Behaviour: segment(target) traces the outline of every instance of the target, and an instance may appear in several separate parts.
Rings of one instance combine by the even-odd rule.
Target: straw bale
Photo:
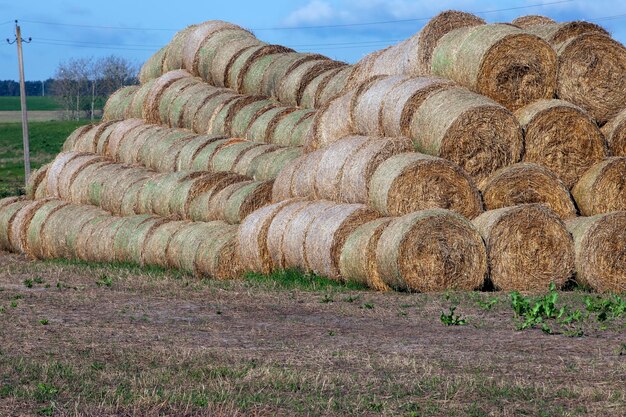
[[[226,138],[214,140],[209,143],[201,148],[195,155],[191,161],[191,170],[209,171],[212,158],[216,151],[226,144],[234,142],[232,141],[234,140]],[[236,138],[235,142],[242,141]]]
[[[572,189],[572,194],[574,198],[582,216],[588,216],[615,211],[626,211],[626,157],[611,157],[591,167],[581,178]]]
[[[102,167],[111,166],[111,161],[103,161],[89,165],[77,173],[76,176],[70,185],[69,192],[69,196],[68,200],[77,204],[90,204],[89,191],[89,185],[92,180],[92,178]],[[41,198],[42,194],[38,193],[37,198]],[[47,197],[47,192],[42,195]]]
[[[525,133],[525,146],[524,161],[537,163],[545,166],[555,173],[564,183],[570,189],[588,168],[607,157],[607,150],[602,134],[594,122],[578,107],[562,100],[542,100],[531,104],[519,110],[516,115]]]
[[[265,153],[258,156],[251,161],[250,168],[246,173],[240,171],[239,173],[249,176],[258,181],[271,180],[275,179],[285,166],[295,159],[301,156],[303,152],[301,147],[287,147],[285,148],[280,148],[274,151]]]
[[[261,220],[268,223],[265,233],[265,242],[269,256],[268,262],[270,270],[280,269],[284,269],[288,267],[285,258],[285,251],[283,244],[285,234],[285,230],[290,221],[302,210],[308,206],[311,202],[296,200],[288,200],[288,204],[277,203],[281,208],[275,212],[269,212],[267,216],[272,218],[269,220]]]
[[[351,156],[360,150],[371,138],[367,136],[347,136],[323,150],[317,151],[323,153],[316,165],[316,170],[314,171],[313,192],[316,198],[332,200],[338,200],[340,192],[339,187],[344,169]]]
[[[519,161],[522,153],[522,131],[513,114],[503,107],[485,97],[473,93],[463,88],[456,87],[439,91],[430,95],[415,112],[410,122],[409,135],[414,141],[416,149],[420,152],[448,159],[460,166],[477,182],[488,176],[499,168]]]
[[[66,151],[75,150],[74,147],[76,143],[80,138],[81,136],[85,134],[96,126],[92,124],[88,124],[79,127],[74,130],[68,137],[63,144],[62,151]]]
[[[262,99],[250,103],[241,108],[233,114],[228,133],[229,134],[234,137],[245,137],[247,131],[251,124],[261,115],[271,109],[277,108],[279,107],[274,101]]]
[[[193,138],[184,144],[179,153],[176,162],[176,171],[191,170],[193,165],[191,164],[198,153],[215,141],[226,139],[224,136],[200,135]]]
[[[554,283],[557,288],[561,288],[572,275],[574,268],[574,248],[573,241],[563,222],[552,210],[541,204],[525,204],[488,211],[472,221],[486,242],[491,281],[495,288],[508,291],[546,291],[549,287],[550,283]]]
[[[165,52],[163,67],[163,73],[184,68],[183,57],[183,51],[189,36],[199,25],[191,25],[176,33],[173,38],[169,43]]]
[[[139,118],[139,119],[143,118],[143,111],[146,100],[148,95],[150,91],[158,79],[153,79],[140,86],[138,90],[133,94],[128,105],[125,111],[124,118]]]
[[[339,69],[317,93],[315,100],[316,108],[325,106],[331,101],[344,92],[347,86],[349,80],[354,70],[354,66],[349,65]]]
[[[397,86],[403,84],[410,79],[406,76],[402,75],[397,75],[378,78],[373,82],[368,84],[360,93],[355,95],[352,107],[351,119],[353,124],[354,131],[363,134],[375,136],[384,134],[383,130],[382,113],[384,98]],[[401,129],[400,119],[398,119],[395,130],[399,133]],[[396,102],[395,104],[402,106],[402,104]]]
[[[247,49],[240,54],[231,65],[228,72],[227,85],[231,89],[244,93],[243,88],[244,77],[245,77],[253,63],[262,58],[269,55],[277,55],[284,53],[295,52],[291,49],[278,45],[266,45],[262,44]]]
[[[211,122],[209,129],[213,134],[224,134],[234,136],[232,132],[232,126],[234,118],[241,110],[247,106],[260,101],[268,104],[266,99],[260,96],[242,96],[239,98],[231,101],[226,105],[220,109]]]
[[[159,123],[166,125],[170,125],[170,119],[169,117],[174,100],[178,98],[186,90],[194,86],[203,85],[197,77],[183,77],[170,84],[164,91],[159,101]]]
[[[105,147],[101,149],[102,155],[118,160],[120,159],[120,146],[125,136],[138,132],[139,128],[146,127],[145,122],[141,119],[128,119],[116,123],[109,135],[107,143]]]
[[[236,25],[227,22],[216,20],[211,20],[199,24],[193,29],[188,34],[182,49],[182,55],[183,67],[193,74],[199,74],[199,51],[206,43],[211,42],[211,38],[221,31],[232,30],[247,32],[242,28]]]
[[[214,203],[213,201],[216,195],[227,187],[242,182],[250,182],[249,178],[233,173],[225,172],[219,173],[212,173],[210,177],[206,178],[202,190],[189,201],[189,206],[187,210],[188,218],[194,221],[207,221],[214,220],[219,217],[214,215],[210,210],[209,206]]]
[[[101,193],[101,208],[117,215],[122,215],[122,205],[127,192],[132,189],[135,184],[144,184],[154,175],[153,171],[146,170],[142,168],[130,168],[119,174],[117,178],[104,182]]]
[[[211,73],[211,84],[220,87],[226,87],[228,74],[230,68],[240,54],[250,48],[260,46],[266,46],[267,44],[260,41],[248,32],[241,31],[241,36],[235,38],[231,38],[228,43],[224,44],[215,45],[217,50],[211,64],[210,75]],[[209,40],[204,47],[210,42]]]
[[[512,24],[522,29],[528,29],[532,27],[532,26],[557,23],[549,17],[538,15],[524,15],[512,20]]]
[[[306,154],[294,160],[285,166],[278,175],[274,182],[272,192],[272,202],[275,203],[288,199],[294,196],[292,193],[292,183],[294,176],[299,175],[306,169],[305,165],[309,159],[314,153],[310,154]],[[308,196],[309,189],[306,195],[304,196]]]
[[[379,240],[382,234],[385,229],[394,218],[384,217],[363,224],[357,228],[349,235],[344,244],[341,253],[339,261],[339,269],[343,280],[349,282],[356,282],[362,284],[379,291],[386,291],[390,289],[388,285],[384,283],[379,274],[376,261],[376,249]]]
[[[491,24],[456,29],[443,36],[438,42],[432,56],[431,67],[432,74],[451,79],[481,94],[489,97],[512,110],[516,110],[536,100],[544,98],[552,98],[556,89],[557,58],[554,49],[546,42],[537,36],[530,34],[510,25],[500,24]]]
[[[323,91],[331,80],[341,71],[344,71],[347,65],[343,64],[339,64],[329,69],[327,69],[317,75],[307,84],[302,93],[302,96],[299,102],[299,106],[306,108],[315,108],[320,105],[317,104]]]
[[[144,241],[144,246],[142,252],[142,263],[146,265],[154,265],[164,267],[168,267],[167,256],[167,249],[174,235],[180,230],[190,223],[186,221],[170,221],[161,224],[154,228],[151,233]]]
[[[186,77],[191,77],[191,74],[184,70],[175,70],[166,73],[162,76],[156,79],[146,94],[143,105],[142,118],[151,123],[159,124],[159,118],[160,120],[159,107],[161,97],[167,88],[173,83],[179,79]]]
[[[61,177],[61,173],[63,169],[70,161],[79,156],[88,155],[88,153],[80,152],[71,151],[67,152],[60,152],[50,164],[48,169],[48,173],[46,177],[47,181],[47,195],[52,196],[60,196],[59,188],[59,184]]]
[[[167,50],[168,46],[164,46],[146,60],[142,66],[139,73],[138,77],[141,84],[144,84],[149,81],[157,78],[163,74],[163,69]]]
[[[195,74],[196,73],[208,83],[215,85],[212,78],[212,72],[216,55],[222,45],[226,45],[232,42],[242,39],[242,37],[246,39],[250,39],[250,35],[240,28],[235,28],[233,29],[226,29],[215,33],[204,41],[197,52],[195,56],[194,68],[196,68]]]
[[[432,209],[413,213],[394,219],[381,234],[376,249],[376,262],[381,280],[394,289],[424,292],[441,291],[450,289],[461,290],[472,290],[482,287],[487,273],[487,259],[485,247],[481,236],[468,220],[456,213],[442,209]]]
[[[269,64],[263,74],[263,77],[261,83],[261,93],[263,96],[278,98],[278,88],[282,80],[298,67],[310,61],[328,60],[328,58],[318,54],[296,53],[282,53]],[[250,70],[254,70],[252,66]]]
[[[233,192],[225,203],[223,218],[227,223],[234,224],[240,224],[249,214],[271,202],[272,189],[274,181],[256,181],[245,185]]]
[[[32,201],[18,197],[9,197],[4,199],[0,200],[0,250],[4,250],[14,252],[19,252],[19,248],[14,244],[15,240],[12,236],[13,223],[14,223],[17,213],[30,204],[32,204]]]
[[[238,278],[243,272],[240,259],[237,252],[237,227],[231,226],[223,229],[216,238],[202,240],[198,249],[195,261],[197,267],[198,273],[211,276],[213,278],[221,280]]]
[[[316,195],[315,183],[319,165],[321,160],[324,155],[324,151],[316,151],[302,156],[294,160],[301,164],[296,171],[290,178],[289,191],[289,196],[294,197],[312,198],[317,196]],[[278,176],[276,181],[279,181]]]
[[[190,218],[190,205],[195,198],[204,192],[212,188],[219,181],[224,177],[214,173],[200,172],[191,172],[182,178],[177,186],[166,199],[169,200],[168,212],[170,216],[180,219],[188,219],[195,220]]]
[[[139,90],[139,86],[132,85],[123,87],[115,91],[107,100],[104,107],[102,119],[104,121],[111,121],[124,119],[127,109],[130,105],[133,95]]]
[[[568,189],[554,173],[544,166],[530,163],[519,163],[501,169],[482,181],[478,186],[482,194],[486,210],[491,210],[523,204],[540,203],[545,205],[563,219],[575,217],[577,212]]]
[[[589,217],[580,217],[567,221],[567,227],[574,239],[576,274],[576,279],[579,284],[587,286],[599,292],[612,292],[618,294],[626,292],[626,261],[624,257],[626,250],[626,212],[618,211]]]
[[[346,65],[343,63],[325,58],[321,59],[313,59],[300,63],[291,70],[287,72],[283,78],[279,81],[274,92],[274,97],[282,103],[295,106],[299,106],[306,86],[318,75],[330,69],[334,69]]]
[[[601,131],[605,138],[611,155],[616,156],[626,156],[626,107],[625,109],[603,126],[602,125]]]
[[[447,209],[458,213],[468,218],[472,218],[482,213],[483,209],[481,198],[478,190],[467,174],[455,164],[444,159],[412,152],[399,154],[391,157],[381,163],[371,177],[369,184],[369,204],[382,213],[389,216],[399,216],[426,209],[437,208]]]
[[[273,138],[275,127],[281,120],[297,109],[290,107],[275,107],[264,112],[253,120],[245,133],[245,137],[250,140],[269,143]]]
[[[113,244],[112,248],[113,254],[113,260],[119,262],[135,262],[140,261],[140,256],[136,255],[141,248],[136,247],[138,240],[133,236],[141,231],[143,232],[146,228],[141,226],[147,223],[150,225],[154,224],[155,216],[145,215],[123,217],[122,224],[120,228],[116,232],[113,238]]]
[[[251,62],[243,76],[239,91],[243,94],[254,95],[264,95],[264,86],[263,81],[268,68],[271,65],[277,60],[281,59],[286,54],[280,53],[265,55]],[[293,53],[288,53],[288,55],[293,56]]]
[[[33,171],[31,173],[28,179],[25,189],[25,195],[30,199],[34,199],[36,191],[39,186],[42,182],[46,182],[47,173],[50,163],[48,163]]]
[[[307,151],[311,151],[326,147],[330,144],[346,136],[350,135],[353,131],[350,118],[351,103],[355,96],[355,89],[339,96],[318,110],[315,115],[312,123],[310,140],[306,145]]]
[[[90,165],[101,162],[107,162],[106,158],[104,158],[98,155],[90,154],[81,154],[77,153],[75,158],[73,158],[66,163],[58,174],[58,178],[57,193],[49,195],[71,201],[71,187],[79,172],[80,172]]]
[[[167,124],[171,127],[178,127],[180,128],[185,127],[184,115],[190,101],[195,97],[205,98],[201,95],[207,92],[207,86],[202,83],[198,83],[193,85],[192,85],[182,91],[178,96],[174,98],[169,107],[169,111],[166,120],[163,120],[163,123]],[[193,123],[193,117],[189,118],[187,119]]]
[[[209,170],[215,172],[234,171],[234,168],[241,158],[250,150],[256,147],[262,146],[264,145],[253,142],[243,141],[238,141],[228,145],[225,145],[218,149],[213,155],[210,161]]]
[[[253,164],[257,165],[256,164],[260,161],[254,161],[259,157],[263,155],[281,149],[278,146],[269,144],[258,144],[257,146],[253,147],[248,150],[239,158],[235,164],[232,169],[234,172],[239,173],[243,175],[247,175],[247,173],[253,172],[252,169]]]
[[[7,235],[8,241],[8,245],[13,252],[22,253],[26,254],[28,249],[28,229],[29,225],[39,209],[51,201],[56,201],[55,199],[47,198],[46,199],[36,200],[29,200],[28,204],[21,206],[19,210],[9,219],[8,224],[9,227]]]
[[[300,136],[296,136],[296,127],[304,120],[312,116],[316,111],[309,109],[297,109],[285,115],[278,120],[269,133],[266,139],[267,142],[283,146],[302,146],[295,143],[303,140],[302,134],[300,132]]]
[[[242,96],[229,91],[225,90],[211,97],[199,108],[194,117],[192,125],[193,129],[192,130],[200,134],[209,133],[212,121],[215,115],[220,109],[231,101],[237,99]]]

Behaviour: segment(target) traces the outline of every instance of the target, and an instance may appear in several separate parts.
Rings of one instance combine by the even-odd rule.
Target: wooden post
[[[21,30],[16,20],[16,41],[18,53],[18,58],[20,81],[20,94],[21,102],[22,124],[24,156],[25,176],[25,183],[28,184],[31,169],[30,165],[29,144],[29,136],[28,121],[26,101],[26,96],[24,75]]]

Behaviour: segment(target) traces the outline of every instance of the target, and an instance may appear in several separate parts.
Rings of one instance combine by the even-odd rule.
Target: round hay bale
[[[267,138],[267,142],[283,146],[298,146],[291,143],[295,141],[292,135],[297,125],[304,119],[309,117],[316,112],[310,109],[297,109],[280,118],[277,122]]]
[[[233,172],[239,173],[246,176],[246,173],[252,172],[252,168],[253,164],[256,164],[255,160],[262,155],[281,149],[278,146],[269,144],[259,144],[256,146],[251,148],[247,151],[241,156],[233,167]]]
[[[195,220],[190,218],[190,206],[193,200],[206,191],[212,188],[222,177],[213,173],[201,172],[192,172],[185,176],[180,183],[168,198],[169,202],[169,215],[179,219],[188,219]]]
[[[242,28],[236,28],[221,30],[207,38],[200,46],[200,47],[196,54],[194,66],[196,69],[195,73],[208,83],[214,85],[211,74],[215,57],[221,45],[224,45],[242,38],[242,37],[247,38],[249,37]]]
[[[339,260],[342,249],[346,239],[356,228],[363,224],[380,217],[376,211],[361,204],[337,204],[325,210],[310,224],[305,241],[304,249],[308,267],[314,272],[332,279],[340,279]]]
[[[276,127],[281,120],[296,110],[294,107],[277,107],[266,111],[258,116],[254,121],[252,121],[245,134],[246,138],[253,141],[269,143],[273,140]]]
[[[290,146],[294,147],[296,146],[300,147],[305,145],[308,143],[312,130],[313,122],[316,111],[311,111],[303,116],[296,124],[291,132],[290,137]]]
[[[34,217],[41,207],[51,201],[56,201],[55,199],[49,198],[39,200],[29,200],[28,204],[21,206],[17,212],[12,216],[8,223],[9,228],[7,233],[8,245],[11,249],[14,252],[26,254],[28,246],[27,238],[28,227]]]
[[[555,51],[549,44],[537,36],[525,32],[511,25],[491,24],[455,29],[440,38],[433,52],[431,64],[431,74],[449,78],[481,94],[491,98],[512,110],[516,110],[536,100],[544,98],[552,98],[556,89],[557,60]]]
[[[391,157],[381,163],[371,177],[369,185],[369,204],[382,213],[389,216],[400,216],[425,209],[440,208],[447,209],[458,213],[468,218],[473,218],[483,212],[483,206],[479,192],[471,179],[455,164],[444,159],[417,153],[403,153]]]
[[[166,90],[171,84],[180,79],[186,77],[191,77],[191,74],[184,70],[175,70],[166,73],[162,76],[156,79],[148,91],[145,97],[144,104],[143,102],[142,118],[148,122],[158,124],[160,119],[159,106],[161,97]]]
[[[251,213],[242,222],[238,229],[237,238],[237,246],[243,269],[268,274],[273,269],[268,247],[268,230],[275,216],[285,207],[294,203],[299,200],[287,200],[280,202],[265,206]]]
[[[80,154],[67,162],[58,174],[58,180],[57,193],[55,196],[66,200],[71,201],[71,186],[80,172],[90,165],[101,162],[108,162],[105,158],[98,155],[90,154]]]
[[[238,183],[251,181],[249,178],[233,173],[222,172],[220,173],[212,173],[210,178],[205,179],[207,183],[204,190],[195,196],[189,203],[188,214],[188,218],[194,221],[210,221],[215,219],[210,211],[209,206],[213,204],[213,200],[217,194],[228,186]]]
[[[321,159],[324,155],[324,151],[316,151],[302,156],[296,159],[292,163],[296,161],[300,161],[301,165],[299,165],[297,171],[291,176],[289,186],[289,195],[292,197],[301,197],[312,198],[316,196],[315,181]],[[276,181],[279,181],[278,176]]]
[[[146,100],[147,96],[154,85],[158,79],[153,79],[140,86],[138,90],[133,94],[127,107],[125,113],[124,118],[136,118],[140,119],[143,118],[143,110]]]
[[[317,59],[309,60],[299,64],[287,73],[277,84],[274,97],[282,103],[295,106],[299,106],[306,86],[317,76],[325,71],[343,66],[346,64],[325,58],[323,59]]]
[[[203,88],[200,88],[192,94],[190,98],[186,102],[182,110],[182,114],[179,119],[179,126],[191,130],[193,130],[197,114],[202,106],[212,98],[223,93],[225,91],[203,84],[202,85]]]
[[[572,189],[572,195],[574,198],[582,216],[590,216],[615,211],[626,211],[626,157],[612,157],[594,165],[585,173]]]
[[[230,68],[240,54],[252,47],[265,46],[268,44],[260,41],[248,32],[242,31],[240,36],[236,38],[231,38],[227,44],[216,45],[217,50],[211,64],[211,84],[220,87],[226,87],[228,74]]]
[[[25,227],[25,242],[24,251],[31,257],[37,259],[45,259],[45,249],[49,244],[49,243],[42,234],[42,231],[44,226],[52,214],[61,208],[69,204],[60,200],[49,200],[38,209],[37,210],[29,223]]]
[[[160,172],[171,172],[176,170],[176,159],[180,151],[184,145],[197,136],[196,134],[188,131],[170,129],[155,143],[145,143],[140,152],[138,162],[150,168]]]
[[[261,83],[262,95],[277,98],[278,96],[278,89],[281,81],[297,68],[307,62],[311,61],[328,60],[328,58],[318,54],[298,53],[282,53],[268,65],[264,73]]]
[[[130,131],[122,137],[122,141],[118,146],[117,155],[113,158],[117,161],[129,164],[140,164],[140,154],[142,149],[146,143],[156,143],[163,136],[167,133],[167,129],[161,126],[145,124],[137,127],[137,128]]]
[[[67,204],[50,214],[44,225],[42,226],[40,239],[47,243],[41,249],[42,258],[49,259],[68,257],[68,251],[66,243],[66,236],[70,230],[76,227],[76,224],[81,222],[87,212],[93,212],[93,208],[72,204]]]
[[[607,150],[603,137],[596,124],[579,107],[561,100],[542,100],[531,104],[519,110],[516,115],[525,133],[525,150],[523,160],[527,162],[534,162],[545,166],[555,173],[564,183],[570,189],[588,168],[607,157]]]
[[[221,220],[225,221],[225,213],[227,202],[235,192],[253,183],[251,180],[244,180],[228,185],[222,189],[213,193],[211,197],[208,201],[206,216],[207,220]]]
[[[412,213],[395,219],[385,228],[380,237],[376,249],[376,262],[379,276],[390,288],[423,292],[442,291],[450,289],[461,290],[475,290],[483,285],[487,271],[487,259],[485,247],[481,236],[468,220],[456,213],[441,209],[433,209]]]
[[[605,138],[611,155],[616,156],[626,156],[626,108],[604,125],[601,130]]]
[[[203,236],[210,236],[215,229],[215,225],[199,222],[197,223],[190,223],[186,224],[174,233],[166,249],[166,256],[168,265],[172,268],[189,272],[194,273],[196,272],[195,260],[197,251]]]
[[[138,248],[134,247],[137,242],[133,235],[139,232],[142,225],[147,222],[150,224],[154,221],[154,217],[149,215],[136,215],[138,216],[123,217],[121,227],[114,233],[112,250],[113,254],[113,260],[117,262],[133,262],[135,261]]]
[[[222,31],[229,30],[241,31],[246,32],[243,28],[227,22],[216,20],[211,20],[199,24],[188,33],[182,51],[183,67],[193,74],[199,74],[199,52],[205,43],[210,41],[213,36]]]
[[[88,199],[88,203],[99,207],[101,206],[102,190],[105,183],[111,178],[113,178],[123,173],[128,168],[119,164],[109,164],[101,166],[97,169],[89,180],[85,191]]]
[[[36,191],[39,186],[42,182],[46,182],[47,173],[50,163],[42,166],[38,169],[34,170],[29,177],[25,189],[25,195],[30,199],[34,199]]]
[[[111,218],[110,213],[91,206],[77,206],[85,209],[83,210],[69,221],[70,217],[67,218],[63,228],[56,230],[65,230],[65,240],[59,248],[62,257],[68,259],[86,259],[80,256],[85,248],[84,242],[92,233],[94,225]]]
[[[120,206],[120,215],[125,216],[130,216],[141,213],[138,209],[139,204],[139,200],[142,191],[147,181],[138,181],[130,186],[125,192],[122,197],[122,202]]]
[[[48,169],[48,173],[46,177],[47,181],[47,194],[50,196],[60,196],[59,188],[60,176],[63,169],[70,161],[79,156],[85,155],[88,153],[80,152],[71,151],[67,152],[60,152],[50,164]]]
[[[145,122],[141,119],[128,119],[116,123],[108,138],[107,144],[102,150],[102,155],[109,157],[116,160],[120,160],[120,146],[125,136],[131,134],[131,132],[136,133],[141,128],[146,126]]]
[[[195,97],[199,97],[203,99],[203,94],[207,92],[207,86],[202,83],[198,83],[188,87],[172,100],[165,123],[172,127],[177,127],[181,128],[185,127],[184,120],[185,112],[190,101]],[[193,123],[193,118],[191,118],[191,123]]]
[[[234,137],[245,137],[245,135],[252,122],[262,114],[263,114],[269,110],[279,106],[270,100],[263,100],[254,101],[242,107],[236,112],[233,115],[228,134]]]
[[[315,153],[303,155],[285,166],[285,167],[278,175],[273,185],[272,194],[272,202],[275,203],[294,197],[291,190],[294,176],[300,174],[306,169],[304,166],[309,159],[309,157]],[[313,191],[308,189],[305,197],[309,196],[308,192]]]
[[[119,122],[113,123],[108,123],[104,130],[99,136],[96,146],[95,153],[101,155],[105,155],[112,132],[116,129]]]
[[[346,136],[350,135],[353,131],[350,118],[350,114],[351,104],[355,96],[355,89],[350,91],[336,98],[323,107],[318,110],[313,118],[310,139],[306,145],[307,152],[309,152],[326,147],[330,144]]]
[[[224,138],[213,141],[200,149],[193,158],[191,162],[191,170],[198,171],[207,171],[210,169],[210,165],[212,158],[216,151],[226,144],[233,142],[233,139]],[[234,139],[235,142],[242,141],[239,139]]]
[[[113,124],[117,125],[117,122],[105,122],[95,126],[84,134],[80,136],[74,145],[74,150],[78,151],[95,153],[97,151],[99,142],[101,142],[101,136],[106,133],[110,134],[112,129],[107,129]]]
[[[397,84],[387,91],[382,97],[379,104],[379,115],[376,120],[379,120],[378,129],[382,135],[390,137],[405,136],[410,134],[409,129],[412,116],[415,112],[429,95],[435,92],[454,87],[453,81],[435,77],[420,77],[418,78],[411,78]]]
[[[191,25],[176,33],[173,38],[169,43],[165,52],[163,67],[163,72],[178,70],[184,68],[183,57],[183,51],[189,35],[200,25]]]
[[[227,86],[232,89],[243,93],[243,84],[245,76],[254,62],[259,59],[266,56],[275,54],[276,55],[284,53],[295,52],[291,49],[278,45],[265,45],[261,44],[247,49],[240,54],[231,65],[228,71]]]
[[[264,145],[253,142],[244,141],[242,140],[221,147],[214,153],[210,161],[209,170],[212,172],[234,171],[234,168],[237,163],[243,156],[248,151],[256,147],[262,146]]]
[[[91,249],[93,256],[91,260],[99,262],[115,262],[116,254],[114,250],[115,241],[115,237],[123,228],[128,227],[128,218],[113,216],[111,222],[101,223],[100,229],[92,236],[92,240],[88,244],[93,248]]]
[[[383,104],[384,98],[397,86],[404,83],[410,79],[407,76],[401,75],[381,77],[371,83],[367,83],[365,88],[355,95],[350,115],[355,133],[377,136],[383,135],[383,124],[382,120]],[[402,129],[398,118],[398,124],[395,129],[398,133]]]
[[[339,69],[325,84],[316,94],[315,103],[315,108],[323,107],[324,106],[344,92],[347,86],[349,80],[354,70],[354,66],[349,65]]]
[[[173,217],[172,209],[175,204],[172,199],[177,190],[185,187],[185,182],[192,180],[199,173],[191,173],[184,171],[182,172],[168,173],[158,179],[148,198],[152,199],[151,203],[149,203],[152,213],[165,217]],[[147,183],[151,182],[149,179]]]
[[[348,136],[336,142],[327,148],[316,152],[323,153],[317,162],[316,169],[313,173],[314,177],[313,186],[315,198],[338,200],[340,192],[339,186],[343,172],[350,157],[354,154],[371,139],[367,136]]]
[[[302,210],[308,206],[311,202],[298,200],[289,200],[288,204],[280,205],[281,209],[271,213],[271,218],[267,227],[265,242],[267,247],[267,253],[270,255],[268,261],[270,265],[270,270],[280,269],[284,269],[288,267],[285,258],[285,251],[283,244],[285,234],[285,230],[290,221]],[[267,217],[270,217],[269,212]],[[264,218],[262,221],[266,221]]]
[[[331,80],[341,71],[345,70],[346,66],[345,64],[340,64],[328,69],[327,69],[317,75],[307,84],[302,93],[302,96],[299,103],[300,106],[306,108],[315,108],[322,92]]]
[[[210,133],[212,121],[221,108],[226,105],[231,101],[241,97],[242,96],[225,90],[208,99],[199,109],[194,116],[194,119],[192,124],[193,128],[192,130],[198,133],[204,134],[205,133]]]
[[[134,228],[127,236],[128,240],[124,243],[123,236],[116,235],[116,240],[121,247],[120,249],[116,249],[116,258],[124,259],[128,262],[132,262],[139,265],[143,265],[143,252],[146,240],[151,236],[156,228],[165,223],[169,220],[156,216],[152,216],[141,215],[137,216],[132,216],[141,219],[145,219]]]
[[[519,163],[501,169],[482,181],[478,186],[482,194],[486,210],[491,210],[523,204],[541,203],[547,206],[563,219],[575,217],[577,212],[568,189],[558,177],[546,167],[530,163]]]
[[[176,171],[192,170],[194,158],[205,148],[215,141],[227,139],[223,136],[200,135],[186,142],[179,152],[176,162]]]
[[[231,101],[220,109],[215,115],[208,130],[215,134],[224,134],[232,136],[232,124],[235,117],[242,109],[251,104],[261,101],[267,104],[267,100],[260,96],[242,96]]]
[[[572,275],[574,268],[574,250],[572,238],[567,231],[563,222],[556,214],[542,204],[527,204],[488,211],[474,219],[473,223],[482,235],[486,244],[490,270],[490,277],[495,288],[508,291],[546,291],[552,282],[557,288],[561,288]]]
[[[354,282],[362,284],[379,291],[385,291],[390,290],[389,286],[383,281],[378,273],[376,259],[376,249],[379,240],[382,234],[385,229],[393,219],[387,217],[373,220],[363,224],[354,230],[348,237],[345,242],[341,251],[339,262],[339,269],[343,280],[347,282]]]
[[[371,137],[358,151],[347,158],[341,177],[339,185],[339,200],[349,203],[367,203],[369,200],[369,193],[370,179],[378,167],[382,162],[395,155],[413,150],[413,144],[410,139],[402,137],[392,139],[388,138],[375,138]]]
[[[91,124],[87,124],[79,127],[72,132],[65,141],[62,148],[62,151],[68,151],[75,150],[74,147],[76,143],[82,135],[86,134],[89,130],[93,129],[96,125]]]
[[[195,261],[198,273],[209,276],[221,280],[238,278],[242,274],[243,270],[237,251],[237,227],[231,226],[226,228],[215,238],[210,240],[206,239],[202,240],[198,249]]]
[[[147,82],[151,80],[159,77],[163,74],[163,70],[166,53],[168,47],[164,46],[146,60],[142,66],[139,73],[138,77],[141,84],[145,84]]]
[[[0,201],[0,250],[15,252],[19,252],[19,248],[15,246],[13,242],[15,241],[12,237],[13,224],[17,213],[27,206],[32,203],[32,201],[17,197],[8,197]]]
[[[524,29],[528,29],[532,27],[532,26],[557,23],[549,17],[538,15],[527,15],[525,16],[521,16],[512,20],[512,24],[520,28]]]
[[[79,171],[70,185],[69,194],[69,201],[78,204],[90,204],[89,193],[89,185],[92,181],[92,177],[102,168],[106,166],[111,166],[111,161],[103,161],[97,163],[91,164]],[[47,197],[47,192],[42,195]],[[41,195],[38,188],[38,194]],[[38,195],[37,198],[41,198]]]
[[[171,107],[175,99],[179,97],[184,91],[194,86],[201,85],[203,84],[197,77],[184,77],[177,80],[170,84],[164,91],[159,101],[159,123],[166,125],[170,125],[169,115],[171,111]]]
[[[73,245],[70,247],[74,257],[86,261],[96,262],[101,255],[98,248],[99,240],[105,229],[113,224],[119,218],[114,217],[107,213],[100,216],[94,217],[84,224],[80,230],[76,234],[72,234],[74,239]]]
[[[493,101],[462,88],[451,88],[432,93],[414,113],[409,130],[409,135],[413,140],[417,151],[450,160],[465,170],[477,183],[502,167],[520,161],[523,144],[521,129],[513,114]]]
[[[101,194],[101,208],[110,212],[116,215],[122,215],[122,205],[127,192],[132,189],[135,184],[145,184],[154,173],[145,169],[128,167],[130,168],[122,172],[116,179],[112,179],[103,183]]]
[[[125,116],[134,95],[138,91],[140,87],[135,85],[123,87],[113,93],[107,100],[104,107],[102,119],[104,121],[109,121],[122,120]]]
[[[626,262],[623,255],[626,251],[626,212],[618,211],[589,217],[580,217],[567,221],[566,225],[574,239],[576,274],[576,280],[579,284],[587,286],[598,292],[611,292],[618,294],[626,292]]]
[[[268,152],[258,156],[251,161],[250,168],[246,173],[240,172],[242,175],[246,175],[258,181],[274,180],[287,164],[301,156],[303,152],[302,148],[298,147],[280,148],[272,152]]]
[[[264,86],[263,81],[268,67],[283,56],[283,53],[277,53],[273,54],[265,55],[251,62],[246,71],[244,72],[240,90],[242,94],[255,95],[264,95]],[[293,56],[293,52],[287,55]]]
[[[226,201],[224,206],[224,210],[222,218],[229,224],[239,224],[251,213],[260,208],[270,203],[272,193],[273,181],[254,181],[239,188],[232,193]]]
[[[146,265],[153,265],[163,267],[168,267],[167,256],[167,249],[172,239],[176,233],[190,223],[186,221],[170,221],[158,225],[144,241],[144,247],[142,251],[142,263]]]
[[[336,203],[328,201],[312,201],[304,208],[297,213],[284,227],[282,247],[284,252],[285,264],[287,267],[296,268],[306,271],[311,270],[305,249],[305,242],[311,226],[319,216],[323,215],[324,211],[336,205]]]

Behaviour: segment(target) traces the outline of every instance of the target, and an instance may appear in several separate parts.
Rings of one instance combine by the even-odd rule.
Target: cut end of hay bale
[[[511,23],[516,26],[523,29],[527,29],[533,26],[540,25],[557,23],[549,17],[538,15],[527,15],[525,16],[521,16],[513,20]]]
[[[541,203],[553,210],[561,219],[568,219],[576,216],[576,209],[567,188],[557,176],[545,166],[529,163],[518,163],[499,170],[479,184],[486,210],[491,210],[523,204]]]
[[[552,282],[559,289],[568,281],[574,271],[574,251],[572,238],[559,217],[548,208],[540,204],[529,204],[503,208],[486,212],[472,221],[485,240],[488,254],[491,280],[497,289],[523,291],[546,291]]]
[[[626,210],[626,157],[615,157],[607,159],[593,166],[588,170],[576,184],[572,190],[572,194],[579,208],[581,215],[586,216],[590,216],[615,211],[622,211]]]

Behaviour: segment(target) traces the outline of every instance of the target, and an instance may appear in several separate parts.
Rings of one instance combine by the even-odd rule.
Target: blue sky
[[[477,13],[490,22],[505,22],[525,14],[542,14],[559,21],[584,19],[594,21],[608,29],[617,40],[624,43],[626,39],[626,4],[621,1],[601,0],[590,1],[580,0],[428,0],[323,0],[229,1],[153,0],[149,1],[115,0],[92,2],[69,0],[32,0],[6,1],[0,0],[0,38],[14,38],[13,19],[19,19],[24,37],[33,37],[33,42],[25,46],[24,54],[27,80],[37,80],[51,77],[60,61],[73,57],[99,57],[112,54],[119,55],[140,63],[172,38],[175,32],[191,24],[213,19],[226,20],[250,29],[262,40],[292,47],[300,51],[318,52],[336,59],[352,62],[358,61],[363,55],[409,37],[420,29],[428,18],[446,9],[455,9]],[[0,51],[0,79],[18,79],[15,45],[8,45],[3,41]],[[415,19],[403,22],[368,24],[374,22],[386,22]],[[134,29],[123,30],[118,27]]]

